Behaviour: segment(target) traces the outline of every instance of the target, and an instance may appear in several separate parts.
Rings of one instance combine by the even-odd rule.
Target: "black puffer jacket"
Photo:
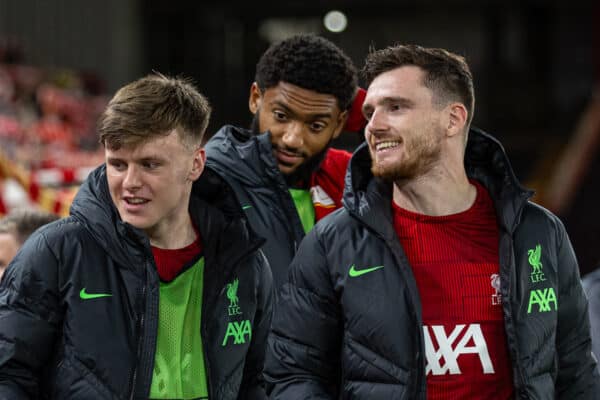
[[[207,165],[219,172],[233,188],[240,203],[244,208],[252,228],[257,234],[266,239],[263,250],[269,262],[276,287],[286,279],[288,267],[304,235],[304,231],[294,203],[288,191],[288,187],[272,155],[272,146],[269,133],[253,136],[250,131],[230,126],[223,126],[206,145]]]
[[[391,187],[371,177],[368,149],[364,145],[353,155],[346,182],[345,207],[318,224],[302,243],[291,267],[290,280],[282,289],[275,308],[265,367],[267,389],[273,399],[426,399],[425,352],[420,301],[416,282],[392,224]],[[599,379],[591,352],[587,303],[580,283],[576,259],[562,224],[554,215],[527,200],[531,194],[519,185],[499,143],[483,132],[471,130],[465,163],[469,176],[485,184],[495,202],[500,230],[499,259],[505,328],[512,365],[516,397],[520,399],[600,399]],[[533,283],[527,252],[541,243],[544,281]],[[528,313],[530,292],[550,287],[555,291],[558,308],[534,302],[532,312]],[[352,265],[384,267],[359,278],[348,277]]]
[[[220,129],[206,145],[207,164],[221,175],[231,186],[244,209],[253,231],[266,240],[262,250],[267,258],[272,271],[275,287],[279,287],[287,278],[289,264],[293,258],[300,242],[305,236],[304,229],[284,176],[280,171],[273,153],[270,132],[255,135],[250,131],[228,125]],[[336,206],[332,207],[315,206],[316,221],[336,208],[340,208],[344,176],[350,156],[347,152],[329,148],[311,175],[310,186],[319,186],[327,192]]]
[[[0,399],[55,399],[59,400],[120,399],[147,399],[152,378],[158,322],[159,280],[147,237],[139,230],[121,221],[109,195],[104,167],[98,167],[82,186],[71,208],[71,216],[41,229],[28,240],[9,267],[0,287]],[[204,348],[210,399],[265,399],[262,375],[266,336],[270,324],[272,280],[265,258],[257,249],[262,243],[249,233],[237,201],[214,173],[207,169],[193,188],[190,211],[203,239],[205,263],[201,332]],[[252,333],[237,344],[223,345],[229,321],[250,321]],[[237,293],[240,315],[228,316],[227,284],[237,278],[240,282]],[[111,297],[84,300],[81,295],[83,288],[87,293],[109,293]]]

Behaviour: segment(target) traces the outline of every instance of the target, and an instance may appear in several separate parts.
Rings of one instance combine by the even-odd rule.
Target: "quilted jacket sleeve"
[[[267,391],[271,399],[337,399],[340,365],[341,320],[339,307],[332,285],[325,252],[317,237],[317,227],[305,237],[290,267],[289,282],[284,284],[277,296],[267,350],[265,373]]]
[[[264,365],[265,351],[266,344],[271,322],[273,293],[273,281],[269,265],[266,258],[261,251],[257,259],[257,280],[256,285],[257,309],[253,326],[252,341],[246,359],[242,384],[240,390],[238,399],[242,400],[261,400],[267,398],[264,386],[264,381],[262,373]]]
[[[0,398],[14,400],[38,398],[39,386],[38,380],[42,369],[50,358],[57,329],[60,320],[57,287],[57,259],[47,244],[43,234],[36,233],[26,242],[10,265],[0,285]]]
[[[581,284],[576,257],[563,225],[559,221],[558,242],[559,246],[557,250],[559,270],[559,295],[557,343],[558,359],[558,374],[556,382],[556,391],[558,399],[600,399],[600,380],[596,363],[591,351],[590,324],[588,314],[588,304]]]

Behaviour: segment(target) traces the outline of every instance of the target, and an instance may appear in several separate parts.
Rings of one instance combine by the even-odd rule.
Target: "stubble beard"
[[[418,136],[413,140],[403,143],[404,149],[404,159],[387,166],[377,163],[376,156],[370,149],[372,161],[371,171],[374,176],[382,179],[387,182],[393,182],[410,180],[416,178],[425,174],[432,169],[441,156],[441,141],[442,135],[438,132],[434,132],[426,136]]]

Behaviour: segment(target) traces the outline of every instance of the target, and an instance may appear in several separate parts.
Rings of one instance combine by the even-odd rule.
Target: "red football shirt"
[[[195,241],[183,248],[177,249],[163,249],[152,246],[151,248],[152,252],[160,279],[164,282],[169,282],[176,278],[182,271],[185,266],[191,262],[202,253],[203,247],[202,241],[197,229],[194,227],[197,236]]]
[[[427,361],[426,371],[428,399],[445,400],[472,399],[510,399],[513,395],[512,375],[504,327],[500,290],[498,242],[499,234],[493,203],[485,188],[476,181],[470,181],[477,188],[477,196],[473,205],[466,211],[448,216],[430,216],[414,213],[401,208],[393,203],[395,229],[414,273],[422,303],[423,328]]]

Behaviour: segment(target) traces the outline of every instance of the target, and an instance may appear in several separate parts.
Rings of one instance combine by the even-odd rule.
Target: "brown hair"
[[[211,112],[211,108],[208,101],[194,86],[189,79],[168,77],[159,73],[155,73],[130,83],[119,90],[111,100],[100,118],[98,127],[100,143],[110,149],[117,150],[124,145],[138,144],[153,137],[170,134],[175,128],[184,144],[192,146],[199,146],[207,127]]]
[[[361,73],[369,86],[375,78],[381,74],[403,66],[417,66],[425,72],[424,85],[434,92],[440,105],[453,101],[460,101],[466,108],[468,113],[467,128],[470,124],[474,114],[475,98],[472,74],[464,57],[439,48],[427,48],[416,45],[397,45],[383,49],[369,52]]]
[[[8,233],[15,236],[16,240],[20,245],[24,243],[27,238],[36,230],[40,227],[58,219],[58,215],[39,210],[31,209],[19,209],[12,212],[0,219],[0,233]]]

